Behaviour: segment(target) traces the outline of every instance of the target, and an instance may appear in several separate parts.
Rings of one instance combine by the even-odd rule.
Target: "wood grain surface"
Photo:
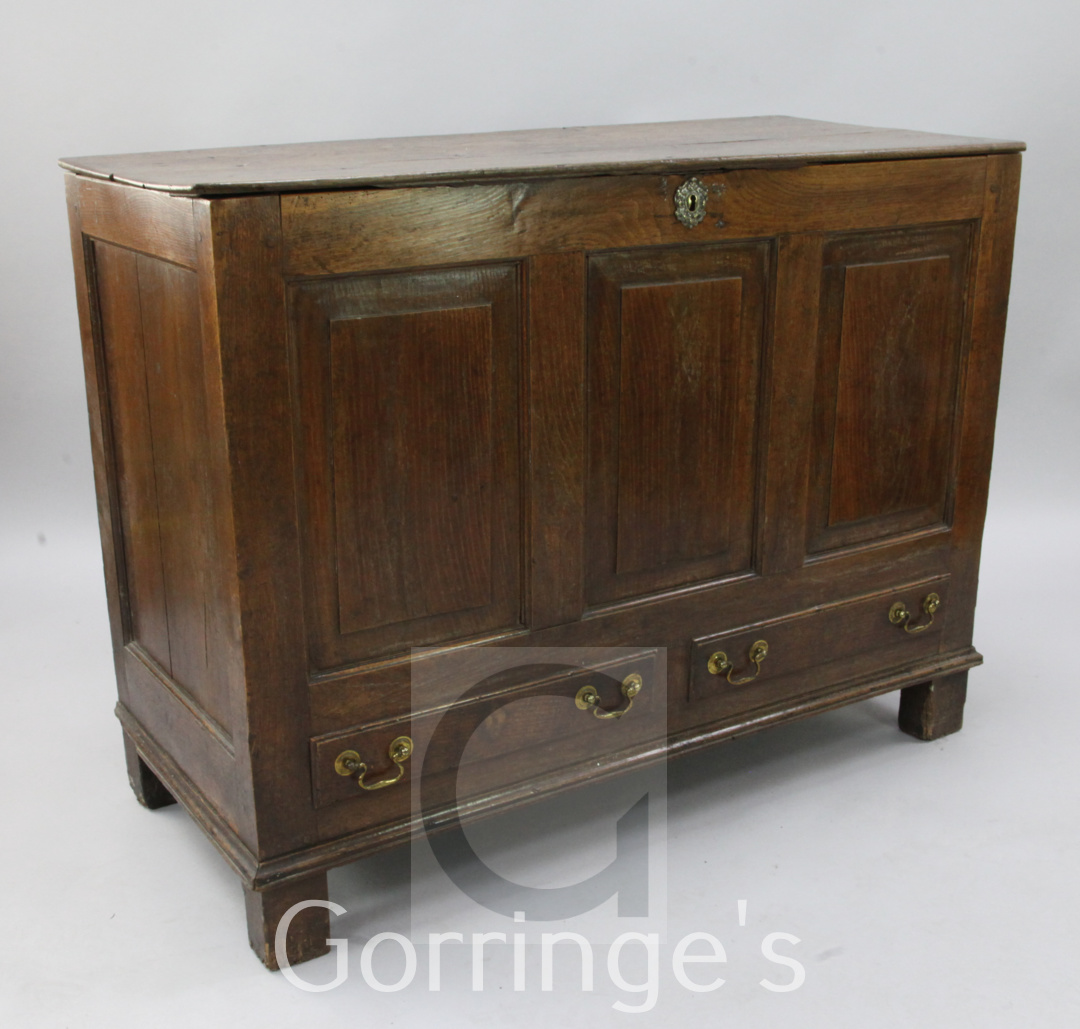
[[[612,126],[561,128],[475,134],[260,146],[63,159],[60,166],[79,174],[167,192],[202,195],[273,192],[480,179],[678,171],[720,166],[727,168],[1019,151],[1023,143],[843,124],[781,116],[768,116]]]
[[[293,276],[313,276],[474,261],[521,258],[540,253],[713,242],[799,232],[856,230],[980,217],[987,159],[977,157],[940,160],[821,165],[790,169],[699,174],[709,191],[705,221],[690,229],[674,218],[674,194],[684,177],[647,175],[490,184],[285,195],[281,199],[286,271]]]
[[[347,744],[370,756],[373,775],[389,774],[388,740],[449,716],[431,768],[439,818],[450,819],[459,771],[467,783],[457,815],[470,819],[735,736],[899,689],[901,729],[931,739],[961,727],[967,671],[980,662],[972,637],[1023,144],[770,118],[140,155],[64,162],[106,583],[128,767],[136,796],[146,804],[181,802],[244,881],[251,941],[264,963],[280,913],[296,899],[325,896],[327,868],[405,840],[418,826],[407,786],[364,795],[332,766]],[[617,726],[573,706],[574,681],[550,698],[538,669],[504,690],[517,709],[486,694],[457,709],[439,678],[413,683],[413,647],[437,670],[448,655],[489,656],[488,647],[528,648],[644,648],[653,654],[647,691]],[[706,186],[705,219],[691,228],[676,218],[675,191],[693,174]],[[296,961],[322,952],[322,916],[297,927]],[[925,630],[910,634],[888,618],[902,600]],[[734,683],[707,670],[718,649],[732,659]],[[749,648],[761,638],[771,649],[754,678]],[[618,681],[601,684],[605,708],[619,704]],[[943,600],[931,624],[921,605],[930,591]]]

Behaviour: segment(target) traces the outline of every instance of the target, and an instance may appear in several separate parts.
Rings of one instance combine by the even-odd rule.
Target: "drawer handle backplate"
[[[624,678],[621,685],[621,693],[627,702],[625,707],[609,710],[601,709],[599,693],[595,687],[588,684],[580,688],[575,697],[575,705],[582,710],[591,710],[594,716],[601,719],[616,719],[621,717],[631,709],[634,699],[641,691],[643,687],[642,677],[636,673],[631,673]]]
[[[740,685],[755,680],[761,670],[761,664],[767,655],[769,648],[767,641],[763,640],[757,640],[751,646],[748,653],[749,661],[755,666],[752,674],[736,679],[732,678],[734,667],[724,651],[715,652],[709,659],[707,667],[710,674],[717,675],[724,675],[729,683],[733,685]]]
[[[371,791],[387,787],[401,780],[405,772],[404,764],[412,754],[414,745],[409,736],[399,736],[392,741],[388,749],[388,756],[397,768],[396,774],[389,778],[370,783],[364,782],[367,771],[367,765],[356,751],[346,750],[337,756],[334,767],[338,775],[349,777],[355,777],[358,785],[362,790]]]
[[[929,620],[920,624],[912,625],[910,621],[911,614],[904,601],[896,601],[889,610],[889,619],[892,624],[902,626],[906,633],[913,634],[924,631],[933,624],[935,614],[940,607],[942,602],[938,594],[931,591],[924,599],[921,606],[924,613],[929,616]]]

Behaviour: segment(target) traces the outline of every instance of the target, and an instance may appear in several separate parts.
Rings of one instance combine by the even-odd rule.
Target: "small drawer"
[[[944,576],[826,605],[693,641],[691,660],[690,701],[714,706],[716,718],[768,706],[791,697],[802,696],[925,660],[939,651],[942,627],[948,612],[949,576]]]
[[[313,797],[316,808],[353,805],[358,824],[380,824],[409,816],[414,785],[423,770],[426,805],[434,795],[440,805],[491,793],[555,771],[574,779],[576,766],[583,780],[624,749],[667,737],[666,652],[640,649],[632,655],[579,667],[534,666],[509,669],[484,686],[468,690],[457,703],[315,738],[311,742]],[[581,693],[587,686],[595,689],[594,702]]]

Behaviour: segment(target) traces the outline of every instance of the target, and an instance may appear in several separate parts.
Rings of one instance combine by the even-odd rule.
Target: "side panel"
[[[212,614],[219,589],[208,469],[209,446],[197,276],[194,272],[155,258],[97,241],[93,249],[97,278],[101,336],[112,426],[124,571],[125,642],[139,646],[217,733],[228,738],[233,719],[225,674],[215,664],[214,635],[221,627]]]
[[[195,270],[197,244],[192,201],[69,176],[66,183],[102,548],[122,724],[141,755],[217,843],[242,876],[251,873],[254,827],[244,787],[236,777],[238,743],[244,736],[235,563],[216,338],[207,333]]]

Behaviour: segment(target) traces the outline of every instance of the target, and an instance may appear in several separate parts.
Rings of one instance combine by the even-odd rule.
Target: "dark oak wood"
[[[771,118],[65,161],[98,506],[125,747],[133,790],[147,807],[178,800],[215,843],[245,885],[252,946],[271,968],[274,929],[292,903],[326,897],[326,869],[399,842],[420,828],[409,787],[430,752],[424,785],[438,821],[476,818],[652,761],[897,689],[902,730],[931,739],[960,728],[968,670],[981,662],[972,638],[1022,145]],[[388,747],[402,733],[417,743],[398,785],[368,793],[334,767],[344,749],[362,754],[374,778],[395,774]],[[495,643],[522,655],[469,700],[458,703],[447,655],[481,666]],[[594,668],[605,707],[620,705],[619,676],[633,667],[645,687],[624,719],[602,722],[573,703]],[[289,933],[292,961],[327,952],[327,913],[312,908]],[[706,219],[691,228],[675,217],[675,191],[693,176],[707,189]],[[553,673],[536,657],[549,647],[578,648],[574,668]],[[763,638],[770,648],[756,672],[750,651]],[[897,602],[911,611],[910,627],[889,616]],[[708,665],[723,650],[732,674]],[[640,649],[612,659],[606,647]]]
[[[972,598],[977,590],[979,561],[993,447],[993,426],[996,415],[1008,301],[1021,168],[1020,155],[1001,155],[987,158],[987,185],[978,241],[978,274],[974,277],[970,345],[962,375],[964,385],[960,407],[961,423],[955,474],[957,497],[952,523],[954,582]],[[973,637],[974,603],[957,613],[950,626],[949,643],[960,643]]]
[[[589,262],[589,306],[586,316],[589,345],[589,469],[586,536],[588,602],[594,604],[748,570],[751,564],[760,359],[764,322],[768,249],[763,243],[605,253]]]
[[[519,626],[521,614],[519,551],[521,511],[520,452],[521,276],[515,264],[392,275],[324,279],[295,284],[290,291],[297,445],[302,461],[306,560],[310,569],[311,663],[321,669],[398,648]]]
[[[285,194],[281,198],[286,270],[293,275],[313,276],[476,261],[524,258],[540,253],[697,243],[771,236],[783,233],[869,229],[895,225],[944,222],[978,217],[983,210],[986,158],[955,158],[915,161],[819,165],[783,170],[697,171],[709,194],[706,219],[691,230],[672,217],[672,195],[685,176],[636,175],[437,187]]]
[[[235,761],[218,746],[206,746],[208,734],[195,735],[190,732],[179,732],[170,737],[167,749],[148,733],[143,722],[121,701],[114,709],[126,736],[134,743],[138,752],[181,806],[185,808],[245,884],[259,886],[269,881],[259,860],[238,832],[230,815],[230,796],[215,787],[221,783],[230,788],[237,776]],[[123,680],[126,693],[134,699],[147,690],[147,684],[129,676]],[[192,728],[176,709],[166,712],[181,730]],[[160,712],[152,707],[145,721],[157,721]],[[190,775],[172,754],[182,755],[185,765],[193,770]]]
[[[152,810],[175,804],[176,799],[141,757],[133,740],[126,732],[123,737],[128,778],[133,792],[140,804]]]
[[[709,167],[765,166],[943,155],[981,154],[1023,150],[1023,143],[852,125],[780,116],[768,116],[629,125],[563,128],[477,134],[295,144],[63,159],[60,166],[80,174],[167,192],[207,195],[355,187],[373,184],[424,183],[510,176],[544,177]]]
[[[105,241],[191,269],[197,266],[196,242],[193,200],[146,190],[135,190],[105,183],[72,177],[69,181],[69,200],[78,210],[83,231],[90,238]]]
[[[701,713],[685,703],[686,692],[677,686],[688,681],[678,656],[689,651],[689,640],[714,635],[719,629],[745,626],[829,604],[840,598],[855,598],[880,591],[884,579],[890,587],[939,577],[949,573],[950,553],[946,535],[905,538],[888,546],[883,554],[872,548],[852,549],[824,562],[810,562],[789,573],[767,576],[749,575],[680,587],[644,598],[637,597],[590,612],[587,618],[556,626],[498,637],[492,641],[501,647],[555,646],[560,647],[620,646],[632,642],[669,647],[669,717],[673,724],[688,726],[700,721]],[[312,730],[317,734],[331,733],[343,726],[377,723],[387,710],[406,711],[411,705],[411,659],[404,655],[357,667],[347,667],[314,679],[311,689]],[[882,560],[888,561],[887,577],[882,574]]]
[[[806,427],[813,425],[815,406],[814,392],[816,349],[806,343],[817,338],[823,261],[824,233],[780,234],[775,246],[776,259],[774,317],[765,404],[766,418],[762,444],[764,448],[759,569],[766,576],[799,570],[805,561],[805,540],[791,531],[792,512],[806,511],[813,440]]]
[[[815,437],[807,547],[812,553],[921,528],[945,524],[950,514],[959,367],[965,336],[965,299],[971,243],[970,225],[964,224],[834,237],[825,249],[819,322],[819,352],[815,396]]]
[[[212,372],[206,387],[224,433],[211,470],[220,493],[216,507],[232,534],[220,558],[231,594],[221,636],[229,643],[229,671],[246,745],[237,750],[233,785],[238,833],[258,859],[313,841],[316,823],[307,800],[297,795],[294,783],[307,775],[307,694],[303,687],[307,667],[302,620],[286,614],[302,605],[300,545],[291,425],[292,402],[284,283],[281,278],[280,209],[272,196],[197,203],[195,214],[198,239],[202,338]]]
[[[584,548],[583,531],[585,502],[585,331],[581,315],[586,303],[586,261],[582,252],[532,256],[527,263],[529,300],[527,405],[528,493],[527,623],[533,630],[578,620],[584,608]]]
[[[962,729],[964,705],[966,699],[968,674],[966,670],[901,689],[901,694],[898,723],[901,730],[921,740],[934,740]]]
[[[923,661],[937,653],[950,604],[949,579],[936,578],[861,597],[822,605],[695,640],[691,652],[690,701],[706,705],[715,718],[751,711],[775,702],[835,687],[837,683],[869,674],[875,665],[882,671]],[[904,602],[915,615],[917,625],[921,599],[935,591],[942,600],[942,613],[923,631],[908,633],[888,620],[888,611],[895,602]],[[731,675],[713,673],[708,659],[719,651],[731,662]],[[758,640],[768,643],[768,652],[756,670],[750,654]]]
[[[662,688],[664,655],[645,650],[630,657],[597,659],[585,670],[565,670],[563,660],[548,666],[533,658],[501,684],[494,684],[448,708],[312,739],[313,799],[320,812],[320,825],[329,831],[332,826],[353,827],[359,819],[372,826],[409,818],[413,802],[411,785],[424,772],[425,805],[433,799],[441,805],[476,799],[494,791],[573,767],[579,777],[587,776],[598,760],[666,737],[666,693]],[[403,788],[364,792],[353,778],[338,775],[334,760],[345,750],[356,751],[367,766],[365,783],[397,775],[388,753],[390,742],[407,734],[416,744],[401,780]],[[605,709],[626,707],[618,686],[629,673],[639,673],[646,685],[633,700],[632,717],[602,720],[576,706],[573,699],[582,686],[594,684]],[[449,683],[456,686],[464,680],[453,678]]]
[[[314,900],[325,901],[329,898],[326,872],[289,880],[281,884],[269,886],[257,891],[246,886],[244,890],[249,940],[251,947],[266,967],[274,971],[281,966],[281,956],[276,947],[277,928],[283,916],[295,905]],[[295,913],[288,926],[285,951],[290,964],[305,961],[329,953],[329,910],[323,907],[307,906]]]
[[[202,351],[191,343],[199,338],[198,286],[195,273],[168,263],[99,242],[95,249],[104,356],[113,420],[116,469],[131,638],[192,701],[204,717],[227,739],[233,719],[227,681],[215,664],[213,607],[219,566],[214,557],[211,497],[206,472],[209,462]]]
[[[157,490],[155,480],[145,358],[145,346],[139,300],[138,257],[135,253],[98,242],[93,249],[108,387],[112,394],[112,426],[115,443],[116,480],[123,541],[122,550],[125,569],[125,636],[139,641],[144,651],[166,669],[171,667]]]
[[[843,685],[838,688],[794,701],[780,701],[734,722],[718,722],[705,727],[698,723],[689,728],[670,725],[666,744],[635,746],[630,751],[610,755],[607,762],[590,762],[589,782],[600,782],[620,774],[631,761],[635,767],[684,755],[711,745],[824,712],[925,681],[926,675],[968,669],[981,663],[982,657],[971,648],[945,658],[938,657],[868,681]],[[310,849],[260,863],[260,872],[267,876],[300,876],[314,868],[333,867],[401,844],[423,828],[423,818],[417,816],[357,830],[344,819],[327,824],[326,840]],[[464,824],[526,804],[540,796],[550,796],[581,786],[581,766],[571,766],[461,802],[453,812]],[[444,813],[434,812],[437,821]]]

